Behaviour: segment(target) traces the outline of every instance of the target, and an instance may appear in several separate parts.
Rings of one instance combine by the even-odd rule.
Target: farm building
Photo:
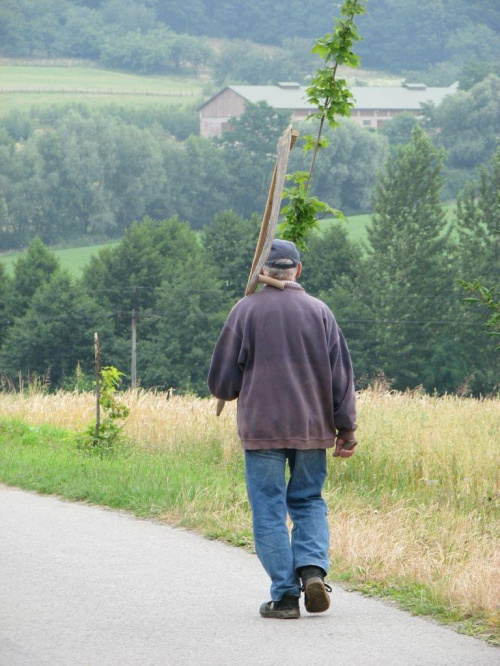
[[[305,87],[293,82],[286,82],[271,86],[258,86],[244,85],[228,86],[211,98],[200,107],[200,134],[205,137],[219,136],[228,126],[228,122],[231,117],[239,117],[244,111],[246,102],[256,103],[264,101],[274,108],[291,110],[293,121],[302,120],[316,108],[306,101]],[[457,84],[447,87],[428,87],[423,84],[404,84],[400,86],[371,86],[350,88],[354,98],[354,107],[351,113],[351,119],[364,127],[376,129],[399,113],[408,112],[418,115],[422,104],[430,102],[438,106],[445,96],[456,93]]]

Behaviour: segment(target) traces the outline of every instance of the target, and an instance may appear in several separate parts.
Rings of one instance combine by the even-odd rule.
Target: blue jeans
[[[300,586],[297,569],[310,565],[321,567],[326,573],[329,568],[329,534],[326,504],[321,495],[326,477],[326,449],[307,450],[276,449],[272,450],[245,450],[245,456],[247,489],[253,516],[253,531],[256,550],[258,557],[271,579],[271,599],[278,602],[285,593],[300,597]],[[291,538],[286,524],[287,512],[293,523]],[[285,469],[287,459],[291,476],[286,484]]]

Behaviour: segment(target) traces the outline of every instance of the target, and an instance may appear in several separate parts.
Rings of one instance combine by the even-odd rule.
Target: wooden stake
[[[276,163],[274,168],[261,227],[246,289],[245,296],[254,293],[258,282],[266,283],[280,289],[284,288],[284,284],[266,276],[261,276],[260,272],[269,254],[275,235],[276,227],[281,207],[282,196],[286,174],[286,169],[290,152],[300,134],[289,125],[278,142]],[[225,401],[220,398],[217,402],[216,415],[219,416],[224,408]]]
[[[137,384],[137,353],[136,349],[137,343],[137,287],[132,285],[132,313],[131,330],[132,334],[131,345],[131,388],[135,391]]]
[[[134,308],[132,311],[132,330],[131,353],[131,386],[132,390],[135,390],[137,386],[137,322],[136,311]]]

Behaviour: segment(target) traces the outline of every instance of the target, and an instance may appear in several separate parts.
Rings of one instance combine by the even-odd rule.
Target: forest
[[[9,275],[0,262],[0,371],[4,388],[34,377],[49,388],[88,388],[91,384],[93,330],[100,332],[104,362],[129,372],[131,312],[138,321],[138,375],[141,386],[206,395],[205,381],[211,350],[226,314],[243,292],[274,161],[276,141],[290,118],[263,103],[250,106],[217,141],[201,138],[196,107],[63,104],[17,109],[0,117],[0,249],[28,248]],[[483,395],[498,392],[499,355],[485,325],[487,315],[479,306],[467,303],[458,279],[500,284],[500,152],[497,145],[500,134],[500,9],[487,2],[377,1],[360,20],[362,65],[438,86],[459,80],[460,90],[437,107],[425,106],[419,119],[403,113],[375,133],[346,120],[325,134],[331,145],[318,158],[312,193],[347,214],[372,213],[366,243],[351,240],[344,222],[328,220],[307,239],[302,285],[332,308],[350,344],[359,388],[377,379],[397,389],[420,387],[429,392]],[[5,0],[0,8],[0,53],[6,58],[76,58],[118,70],[207,78],[208,95],[228,83],[268,83],[292,79],[304,82],[318,64],[309,49],[333,11],[330,3],[206,2],[198,0],[170,3],[111,0],[100,2]],[[110,240],[120,240],[118,246],[100,251],[78,280],[61,269],[49,246]],[[297,148],[291,155],[290,170],[307,169],[303,152]]]
[[[500,283],[500,149],[488,167],[481,170],[477,181],[469,183],[458,196],[456,223],[450,226],[440,201],[442,153],[417,126],[408,144],[398,147],[376,186],[367,248],[351,241],[343,222],[333,222],[321,233],[312,234],[303,257],[304,269],[302,283],[308,292],[323,299],[333,310],[349,342],[360,388],[378,376],[397,389],[421,387],[428,391],[482,395],[497,391],[500,361],[494,338],[488,338],[483,309],[465,303],[465,294],[458,281],[479,279],[491,285]],[[4,378],[35,375],[51,387],[88,387],[93,361],[92,332],[99,330],[105,363],[127,370],[130,366],[131,312],[138,318],[138,375],[141,386],[207,394],[205,382],[211,351],[227,312],[242,294],[259,226],[259,215],[244,218],[231,210],[216,213],[199,234],[176,216],[158,222],[149,218],[131,224],[118,247],[101,250],[77,282],[58,266],[56,258],[38,238],[16,262],[12,278],[0,267],[1,316],[0,363]]]
[[[146,216],[156,219],[166,219],[176,214],[197,229],[202,229],[217,212],[228,208],[245,217],[262,210],[277,139],[289,121],[287,113],[276,111],[262,103],[249,108],[219,140],[215,142],[198,136],[198,120],[195,113],[166,107],[161,110],[134,110],[117,107],[98,109],[83,105],[15,111],[0,119],[0,242],[3,249],[23,247],[37,236],[48,244],[121,237],[132,222]],[[491,74],[478,84],[447,99],[437,108],[429,108],[421,122],[437,146],[448,153],[443,169],[442,199],[448,201],[454,199],[465,182],[475,179],[477,168],[491,161],[500,133],[500,78]],[[413,116],[402,114],[378,132],[369,132],[348,121],[327,134],[332,146],[318,161],[314,193],[348,215],[371,211],[373,194],[381,168],[399,143],[407,143],[417,122]],[[291,169],[305,168],[302,150],[292,152]]]
[[[2,54],[11,57],[74,57],[96,59],[104,66],[117,66],[145,71],[198,67],[215,55],[205,37],[247,41],[279,46],[303,54],[310,50],[304,44],[324,33],[325,25],[333,19],[335,8],[328,0],[313,0],[307,3],[278,0],[256,0],[250,3],[239,0],[190,0],[164,3],[158,0],[3,0],[0,10],[0,41]],[[363,40],[358,49],[365,67],[399,72],[408,71],[428,72],[437,77],[456,74],[467,63],[478,61],[485,67],[498,68],[500,53],[498,34],[500,30],[500,6],[490,0],[478,0],[472,3],[465,0],[378,0],[369,4],[367,14],[360,19],[359,25]]]

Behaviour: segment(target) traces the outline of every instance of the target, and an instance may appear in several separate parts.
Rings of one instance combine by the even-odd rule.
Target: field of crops
[[[40,107],[68,103],[84,103],[94,106],[102,106],[112,104],[137,107],[167,105],[191,105],[199,103],[202,98],[204,82],[198,78],[183,76],[144,76],[86,66],[48,66],[16,65],[0,62],[0,115],[4,115],[15,109],[27,110],[32,106]]]

